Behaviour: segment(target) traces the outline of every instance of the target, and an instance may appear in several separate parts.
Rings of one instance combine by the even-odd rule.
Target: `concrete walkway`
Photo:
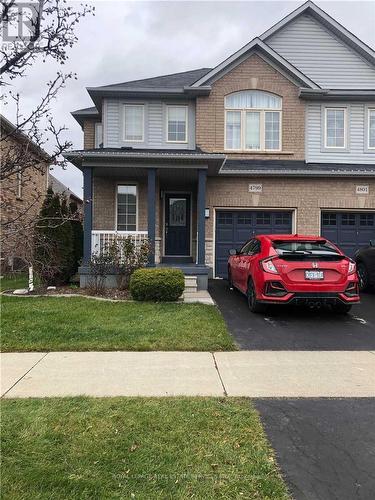
[[[245,351],[241,352],[66,352],[34,353],[6,353],[1,355],[1,395],[5,397],[42,397],[86,395],[91,396],[222,396],[267,397],[375,397],[375,352],[369,351],[277,351]]]

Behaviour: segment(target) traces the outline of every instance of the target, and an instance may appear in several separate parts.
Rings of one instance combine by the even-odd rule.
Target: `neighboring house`
[[[131,234],[139,240],[147,236],[156,243],[149,265],[178,265],[186,273],[198,276],[198,287],[205,287],[209,276],[226,277],[228,249],[238,247],[256,233],[295,233],[320,234],[338,243],[349,254],[375,236],[375,52],[314,4],[307,2],[211,70],[206,68],[158,77],[98,87],[89,87],[88,92],[95,106],[72,112],[84,131],[84,149],[70,152],[65,156],[84,172],[85,228],[84,263],[88,263],[92,252],[98,252],[114,235]],[[81,267],[81,282],[85,283],[88,268]]]
[[[39,212],[48,188],[48,172],[51,161],[49,155],[8,120],[0,114],[1,139],[0,148],[2,173],[1,178],[1,260],[3,265],[12,269],[18,266],[24,255],[25,248],[24,243],[25,234],[29,234],[29,229]],[[8,177],[7,172],[12,172]]]
[[[66,198],[68,206],[72,203],[76,204],[78,212],[83,213],[83,201],[66,186],[49,172],[49,188],[51,188],[54,193]]]

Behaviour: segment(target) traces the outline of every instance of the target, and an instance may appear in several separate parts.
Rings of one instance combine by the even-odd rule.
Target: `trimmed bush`
[[[143,301],[176,301],[180,297],[184,290],[184,275],[182,271],[178,269],[166,268],[143,268],[135,271],[132,275],[130,281],[130,291],[134,300]]]

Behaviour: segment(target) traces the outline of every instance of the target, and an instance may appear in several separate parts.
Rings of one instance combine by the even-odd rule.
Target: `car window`
[[[337,254],[338,252],[336,248],[327,241],[311,241],[295,240],[293,241],[274,241],[273,246],[278,254],[281,255],[284,253],[297,252],[304,252],[312,254],[317,253],[321,254],[322,253]]]
[[[250,241],[246,242],[240,250],[240,253],[243,254],[248,254],[249,250],[250,249],[252,245],[254,240],[248,240]]]
[[[260,252],[260,241],[255,239],[252,239],[242,247],[241,252],[241,254],[248,255],[252,255],[256,254]]]

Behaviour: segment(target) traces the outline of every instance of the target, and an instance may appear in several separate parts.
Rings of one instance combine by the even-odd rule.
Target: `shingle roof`
[[[50,173],[49,172],[48,183],[49,187],[52,189],[55,194],[63,195],[69,197],[73,198],[75,200],[79,203],[82,203],[82,199],[79,197],[74,193],[64,184]]]
[[[109,88],[117,88],[118,90],[137,87],[136,88],[154,89],[161,88],[178,88],[191,85],[193,83],[209,72],[212,68],[201,68],[193,70],[143,79],[130,81],[109,85],[97,87],[95,88],[105,90]]]
[[[367,164],[354,164],[316,163],[307,163],[303,161],[293,160],[238,160],[228,159],[220,170],[220,174],[233,175],[241,175],[256,174],[270,176],[313,176],[317,177],[344,176],[354,177],[359,176],[375,176],[375,165]]]

